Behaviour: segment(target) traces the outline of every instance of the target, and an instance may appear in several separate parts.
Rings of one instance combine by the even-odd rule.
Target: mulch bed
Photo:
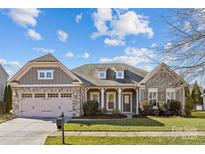
[[[88,116],[75,117],[72,119],[118,119],[127,118],[127,116],[126,115],[116,114],[101,114],[99,115],[95,115],[94,117]]]
[[[15,115],[9,114],[0,114],[1,119],[5,120],[6,121],[11,120],[17,117],[13,116]]]

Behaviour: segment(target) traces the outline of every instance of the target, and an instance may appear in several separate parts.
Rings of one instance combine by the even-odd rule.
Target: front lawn
[[[66,136],[65,139],[65,143],[71,145],[118,145],[116,144],[125,145],[134,145],[138,144],[157,145],[188,145],[186,144],[204,145],[205,143],[205,137],[103,137],[85,136]],[[44,144],[49,145],[58,145],[62,143],[61,138],[60,136],[48,136]]]
[[[110,120],[80,121],[71,121],[65,124],[65,130],[68,131],[187,131],[195,131],[200,130],[200,131],[204,130],[205,132],[205,118],[197,118],[193,117],[193,118],[173,117],[168,118],[152,117],[148,117],[144,118],[136,118],[128,119]]]
[[[205,118],[205,111],[194,111],[196,112],[192,112],[192,117],[197,118]]]

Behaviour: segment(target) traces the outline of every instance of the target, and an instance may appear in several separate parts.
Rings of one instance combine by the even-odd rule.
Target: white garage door
[[[22,94],[23,97],[22,98],[20,101],[21,115],[23,117],[57,117],[61,115],[63,111],[66,117],[72,117],[72,99],[70,94],[45,94],[41,93],[43,94]]]

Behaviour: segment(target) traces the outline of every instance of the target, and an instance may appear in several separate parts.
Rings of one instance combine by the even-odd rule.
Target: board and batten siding
[[[72,83],[74,80],[60,68],[58,67],[32,67],[25,75],[20,78],[19,83],[20,84],[24,85],[41,84],[72,84]],[[38,77],[38,70],[54,70],[53,79],[51,80],[39,80]]]
[[[148,89],[151,88],[157,88],[158,90],[158,101],[166,101],[166,89],[169,88],[175,88],[176,92],[176,94],[175,96],[177,101],[180,101],[182,104],[183,98],[183,90],[181,86],[182,83],[178,80],[178,81],[166,71],[164,69],[160,69],[159,72],[158,72],[149,79],[145,84],[145,89],[141,89],[140,91],[141,95],[141,100],[139,101],[148,100]]]

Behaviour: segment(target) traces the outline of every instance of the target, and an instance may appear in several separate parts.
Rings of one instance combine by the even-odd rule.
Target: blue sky
[[[168,42],[167,37],[167,25],[163,22],[161,17],[169,14],[170,9],[0,9],[0,62],[9,74],[12,75],[24,65],[28,61],[50,52],[69,68],[74,68],[87,63],[116,62],[122,62],[148,70],[152,69],[156,66],[151,59],[159,59],[158,54],[157,47]],[[148,59],[145,55],[149,55]]]

